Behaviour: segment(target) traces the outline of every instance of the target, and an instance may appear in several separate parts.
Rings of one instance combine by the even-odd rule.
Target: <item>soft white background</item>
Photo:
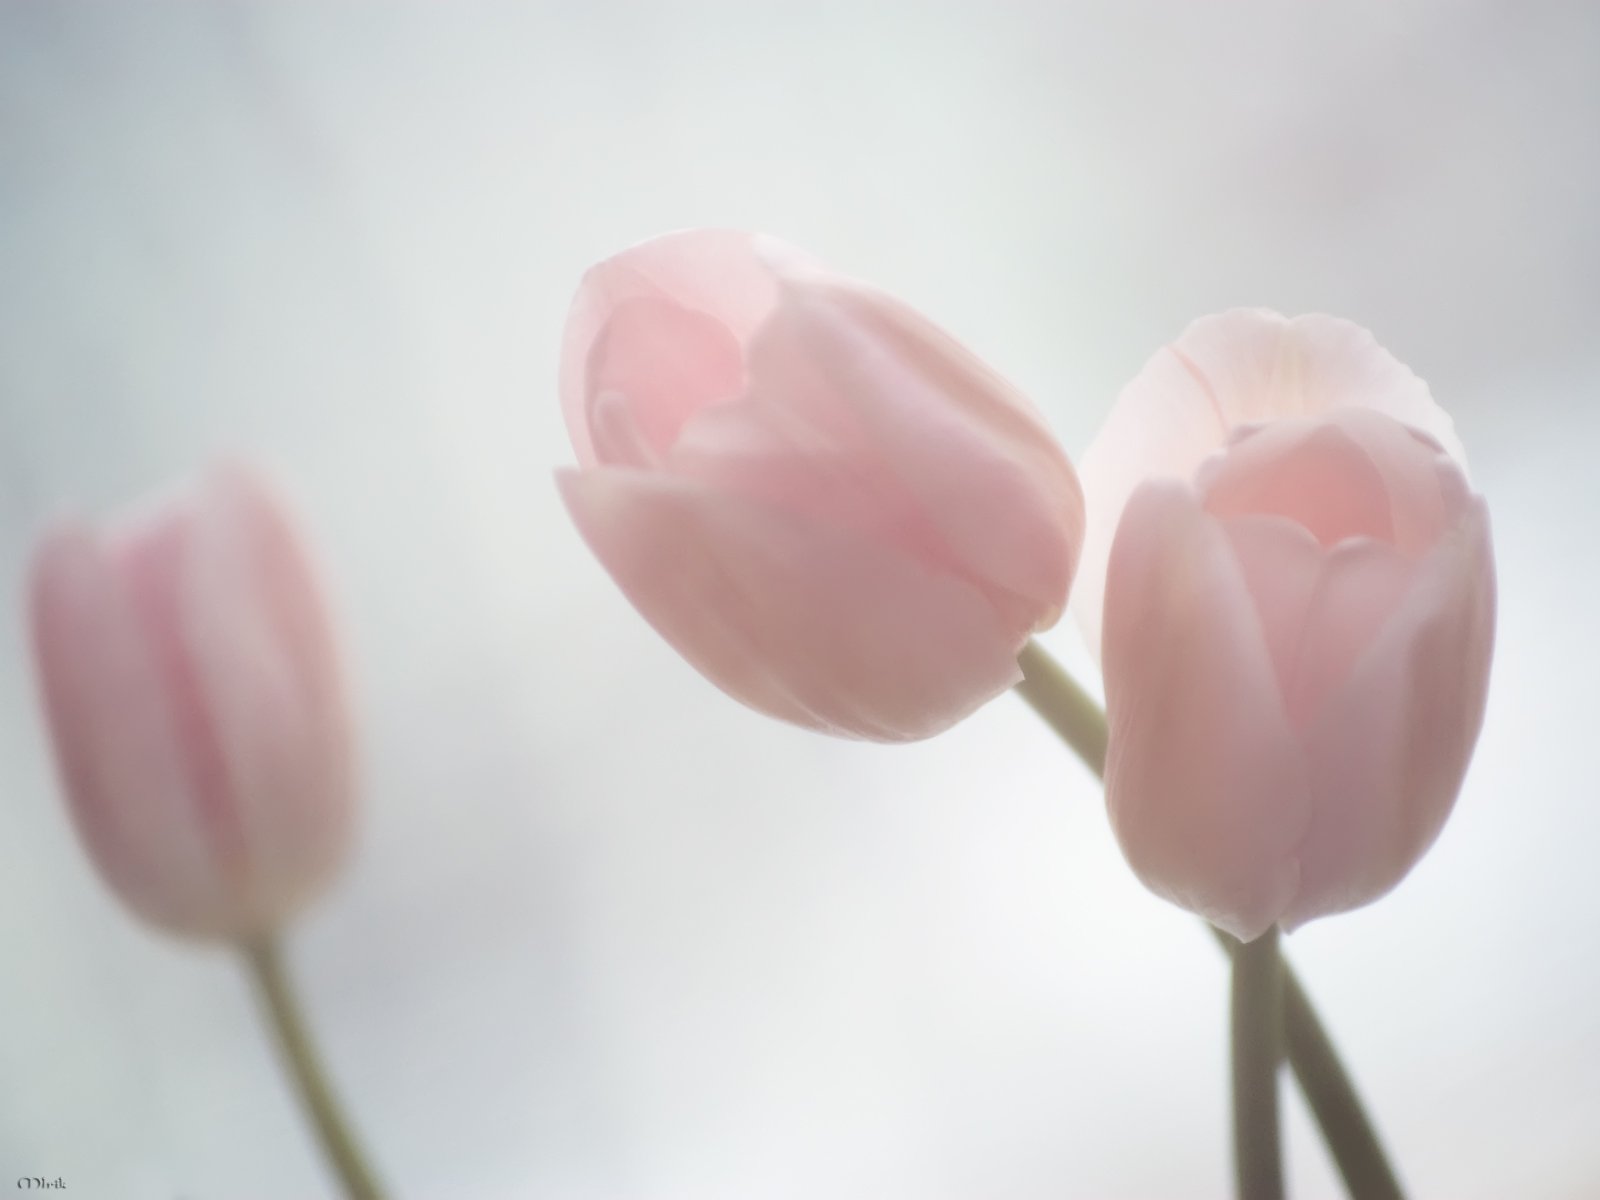
[[[760,227],[909,298],[1023,384],[1076,453],[1121,384],[1192,316],[1240,303],[1341,313],[1370,325],[1453,412],[1496,521],[1503,613],[1487,726],[1457,813],[1429,858],[1382,904],[1299,932],[1288,943],[1419,1198],[1575,1200],[1600,1192],[1600,903],[1595,618],[1600,609],[1600,8],[1590,2],[931,4],[638,3],[308,7],[7,4],[0,12],[0,1177],[64,1175],[71,1196],[134,1200],[308,1200],[330,1192],[229,957],[147,934],[112,903],[80,856],[58,801],[34,701],[19,602],[30,541],[53,512],[108,509],[231,448],[259,455],[282,475],[317,537],[348,643],[368,767],[364,837],[347,877],[294,934],[293,951],[336,1074],[397,1193],[412,1197],[1206,1200],[1230,1192],[1221,960],[1194,920],[1143,893],[1117,857],[1093,782],[1013,697],[928,744],[889,749],[825,741],[746,713],[681,664],[612,587],[563,518],[550,473],[570,457],[552,388],[563,310],[586,263],[659,230],[699,223]],[[1339,1194],[1297,1101],[1287,1148],[1297,1197]]]

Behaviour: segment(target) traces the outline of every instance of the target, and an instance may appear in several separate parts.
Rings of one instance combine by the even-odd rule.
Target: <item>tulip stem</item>
[[[1017,663],[1024,677],[1015,690],[1099,778],[1104,776],[1108,728],[1105,714],[1088,693],[1035,641],[1030,639],[1020,653]]]
[[[1292,968],[1281,956],[1283,1050],[1351,1197],[1361,1200],[1403,1200],[1403,1194],[1375,1129],[1336,1050]],[[1108,732],[1105,714],[1059,664],[1035,641],[1029,641],[1018,658],[1025,679],[1015,689],[1099,777],[1104,775]],[[1239,943],[1207,924],[1222,949],[1232,957]]]
[[[349,1200],[382,1200],[382,1192],[372,1170],[358,1146],[350,1124],[333,1093],[291,983],[281,946],[275,937],[269,935],[243,948],[261,999],[285,1063],[296,1084],[305,1110],[313,1125],[329,1165],[337,1175]]]
[[[1275,924],[1252,942],[1239,944],[1232,954],[1233,975],[1231,1016],[1235,1162],[1239,1200],[1284,1200],[1277,1077],[1282,1057],[1282,974],[1278,932]]]
[[[1351,1197],[1361,1200],[1403,1200],[1403,1192],[1369,1118],[1331,1040],[1318,1019],[1301,984],[1281,956],[1282,967],[1284,1048],[1300,1089],[1321,1130]],[[1214,929],[1220,942],[1228,936]]]

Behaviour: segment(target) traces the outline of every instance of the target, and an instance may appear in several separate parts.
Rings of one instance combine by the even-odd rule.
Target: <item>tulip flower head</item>
[[[586,275],[569,317],[560,371],[563,408],[580,465],[557,476],[567,507],[590,547],[642,614],[681,654],[726,692],[759,711],[815,730],[878,740],[910,740],[938,733],[1020,679],[1015,657],[1029,635],[1054,623],[1065,605],[1083,532],[1082,498],[1073,469],[1027,400],[947,335],[889,296],[829,274],[798,252],[771,239],[730,231],[698,230],[656,238],[597,265]]]
[[[329,622],[302,543],[274,492],[253,471],[229,465],[212,472],[199,485],[112,526],[67,523],[43,539],[32,569],[32,630],[43,698],[70,809],[81,839],[111,888],[137,915],[171,932],[198,937],[244,939],[273,931],[323,889],[341,864],[349,841],[354,795],[349,717]]]
[[[1101,648],[1109,719],[1107,802],[1113,826],[1130,864],[1150,888],[1244,939],[1370,902],[1396,885],[1437,837],[1458,793],[1483,716],[1493,639],[1495,583],[1487,510],[1468,485],[1449,422],[1420,382],[1355,325],[1326,318],[1237,312],[1198,321],[1126,389],[1085,461],[1084,479],[1106,560]],[[1082,620],[1091,636],[1099,623],[1091,611]]]

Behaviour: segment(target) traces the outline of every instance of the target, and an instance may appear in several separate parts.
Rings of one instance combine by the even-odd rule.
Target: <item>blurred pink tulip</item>
[[[824,271],[781,242],[740,232],[699,230],[658,237],[597,265],[585,276],[568,321],[561,368],[562,402],[581,468],[557,476],[569,511],[594,552],[646,619],[714,684],[753,708],[808,728],[877,740],[911,740],[940,732],[1020,679],[1015,657],[1030,634],[1058,620],[1072,579],[1083,531],[1082,496],[1071,466],[1028,401],[959,344],[899,301]]]
[[[44,538],[31,577],[33,639],[45,706],[70,807],[82,840],[110,886],[139,916],[172,932],[199,937],[246,938],[276,929],[325,886],[345,857],[354,803],[351,734],[334,642],[303,546],[273,491],[247,469],[226,466],[211,473],[199,486],[111,529],[69,523]]]
[[[1110,728],[1106,794],[1112,823],[1129,862],[1150,888],[1243,939],[1371,902],[1397,884],[1437,837],[1458,793],[1482,720],[1493,640],[1495,581],[1487,511],[1445,446],[1459,449],[1425,386],[1354,325],[1317,316],[1288,321],[1268,314],[1234,313],[1197,322],[1123,393],[1093,454],[1108,508],[1120,511],[1105,584],[1103,658]]]

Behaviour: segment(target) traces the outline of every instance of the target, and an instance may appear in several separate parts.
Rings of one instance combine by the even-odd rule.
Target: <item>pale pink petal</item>
[[[1389,544],[1364,538],[1347,541],[1330,551],[1323,550],[1301,526],[1283,517],[1248,515],[1225,519],[1224,525],[1260,617],[1291,726],[1301,732],[1312,722],[1322,704],[1334,693],[1400,601],[1413,577],[1413,564]]]
[[[1069,462],[1031,405],[1015,389],[943,331],[892,298],[854,285],[786,283],[770,327],[788,327],[810,356],[833,394],[843,398],[869,438],[873,463],[914,497],[926,520],[939,531],[960,569],[982,582],[1004,608],[1017,596],[1028,616],[1020,631],[1048,629],[1060,616],[1074,572],[1084,524],[1082,493]],[[754,388],[787,381],[789,374],[752,368]]]
[[[1457,524],[1419,565],[1402,600],[1306,733],[1314,809],[1302,856],[1302,887],[1285,917],[1287,927],[1369,902],[1392,888],[1432,844],[1454,804],[1482,721],[1493,642],[1495,583],[1486,509],[1478,498],[1466,498]]]
[[[351,727],[332,634],[323,600],[312,576],[303,543],[288,522],[283,501],[259,475],[237,464],[213,470],[198,493],[194,533],[178,581],[182,591],[178,624],[227,769],[228,808],[241,836],[242,857],[231,863],[237,888],[255,926],[271,926],[288,917],[324,886],[344,857],[351,831],[354,787]]]
[[[1352,669],[1399,605],[1414,577],[1415,565],[1391,545],[1368,539],[1347,540],[1325,553],[1316,586],[1305,613],[1300,642],[1284,689],[1285,701],[1292,726],[1301,731],[1307,729],[1349,676]]]
[[[1295,322],[1267,309],[1236,309],[1193,321],[1169,348],[1200,382],[1225,428],[1317,413],[1321,407],[1307,386],[1316,371],[1307,361],[1294,331]]]
[[[1015,676],[1014,656],[1027,634],[1057,619],[1069,587],[1083,523],[1082,499],[1071,467],[1028,402],[953,341],[901,304],[823,269],[798,251],[770,239],[720,231],[696,231],[653,240],[602,264],[586,277],[569,323],[562,368],[563,402],[582,468],[616,473],[593,484],[563,477],[562,488],[588,539],[646,616],[722,686],[755,706],[816,727],[885,739],[925,736],[976,707]],[[677,592],[688,590],[712,607],[692,613]],[[642,511],[651,497],[665,498],[659,515]],[[905,642],[920,633],[931,637],[913,653]]]
[[[1393,543],[1407,558],[1420,559],[1434,544],[1456,517],[1454,509],[1468,490],[1459,462],[1444,453],[1436,440],[1371,409],[1351,407],[1335,411],[1326,418],[1360,447],[1380,476],[1389,508]]]
[[[636,407],[625,394],[614,391],[601,391],[596,393],[589,403],[589,426],[592,448],[598,464],[647,468],[659,465],[662,455],[649,440],[641,424]],[[701,413],[687,416],[685,427],[690,427]],[[714,403],[708,412],[726,406]]]
[[[664,466],[669,471],[745,499],[766,504],[795,516],[829,524],[893,545],[929,567],[950,574],[960,574],[960,567],[940,534],[905,487],[859,450],[830,447],[794,417],[794,411],[768,397],[715,406],[694,416]]]
[[[855,533],[726,494],[682,477],[618,468],[558,472],[558,482],[571,515],[590,547],[645,618],[702,673],[735,698],[767,714],[810,728],[880,740],[909,740],[937,733],[1017,681],[1016,655],[1023,640],[1004,627],[979,590]]]
[[[155,667],[158,692],[171,718],[192,805],[191,818],[199,824],[220,874],[228,874],[228,864],[243,857],[242,841],[231,797],[227,765],[182,632],[180,577],[191,546],[195,522],[192,496],[185,493],[170,498],[107,530],[107,543],[120,576],[119,582],[137,620],[140,637]]]
[[[566,321],[559,373],[559,388],[568,430],[581,466],[597,463],[588,421],[588,402],[601,390],[591,376],[591,354],[619,308],[640,300],[667,305],[679,313],[724,327],[736,345],[744,346],[766,318],[776,300],[776,286],[770,266],[762,257],[762,247],[771,240],[735,230],[698,229],[657,237],[630,248],[594,266],[585,275]],[[608,353],[621,361],[638,361],[638,354],[617,343],[621,335],[613,329]]]
[[[1384,479],[1365,449],[1336,422],[1287,419],[1245,430],[1231,441],[1226,452],[1210,459],[1197,473],[1195,486],[1207,511],[1222,519],[1249,514],[1268,514],[1290,518],[1306,530],[1325,548],[1347,538],[1364,537],[1390,541],[1394,535],[1391,509]]]
[[[876,538],[940,572],[964,578],[981,588],[1019,634],[1048,626],[1059,616],[1082,528],[1081,496],[1069,463],[1019,398],[1014,406],[1003,398],[1006,385],[974,366],[931,326],[926,349],[901,328],[832,298],[855,292],[830,286],[816,295],[792,288],[750,348],[750,396],[701,410],[687,423],[665,466],[744,496]]]
[[[1222,524],[1257,612],[1281,694],[1287,696],[1304,639],[1306,620],[1324,568],[1324,554],[1318,542],[1299,524],[1285,517],[1255,514],[1227,518]]]
[[[1448,496],[1464,494],[1467,486],[1457,464],[1429,437],[1370,409],[1352,407],[1335,410],[1318,419],[1288,418],[1261,425],[1237,427],[1230,436],[1226,450],[1205,461],[1195,476],[1208,510],[1221,517],[1244,512],[1274,512],[1297,519],[1326,546],[1350,536],[1373,536],[1391,542],[1410,558],[1421,557],[1450,523]]]
[[[31,607],[34,646],[43,698],[70,809],[81,839],[113,890],[139,914],[154,923],[207,934],[216,913],[232,913],[230,900],[214,868],[211,844],[195,815],[196,803],[171,712],[163,698],[159,669],[140,619],[105,549],[87,528],[65,526],[43,540],[33,565]]]
[[[1087,526],[1071,599],[1072,612],[1093,655],[1099,657],[1106,573],[1112,543],[1125,506],[1136,489],[1145,481],[1165,478],[1188,481],[1207,456],[1223,443],[1227,425],[1208,396],[1205,385],[1169,347],[1158,352],[1121,392],[1096,437],[1078,461],[1078,473],[1086,503]]]
[[[1370,332],[1348,321],[1316,314],[1288,319],[1270,311],[1241,309],[1195,320],[1173,344],[1158,352],[1122,393],[1078,466],[1089,511],[1089,525],[1073,594],[1072,608],[1093,653],[1099,650],[1106,557],[1124,505],[1143,480],[1159,478],[1190,479],[1207,456],[1221,446],[1235,427],[1293,417],[1318,417],[1343,408],[1363,408],[1386,415],[1428,435],[1461,464],[1466,458],[1449,416],[1433,402],[1425,384],[1379,345]]]
[[[1425,383],[1380,345],[1370,331],[1350,321],[1321,314],[1309,314],[1289,319],[1271,311],[1240,309],[1194,321],[1173,347],[1204,378],[1226,423],[1230,426],[1298,416],[1316,417],[1345,406],[1372,409],[1430,435],[1463,464],[1466,458],[1449,416],[1433,400]]]
[[[1112,826],[1133,869],[1152,890],[1198,913],[1242,939],[1253,939],[1274,923],[1300,886],[1296,852],[1310,817],[1310,804],[1298,742],[1287,720],[1262,625],[1227,534],[1183,485],[1154,481],[1134,493],[1113,546],[1108,579],[1104,649],[1110,743],[1105,782]]]
[[[638,465],[634,453],[619,453],[609,446],[593,409],[596,398],[620,399],[653,458],[669,452],[685,422],[702,408],[736,398],[744,387],[744,350],[725,325],[700,311],[657,297],[638,297],[619,303],[598,333],[589,351],[587,420],[597,463],[608,465]]]
[[[780,308],[752,340],[748,348],[748,389],[744,401],[759,410],[760,421],[789,447],[788,453],[798,456],[840,456],[855,459],[871,459],[874,450],[870,432],[856,406],[832,381],[815,348],[807,343],[797,322],[779,318]]]
[[[1225,452],[1214,455],[1196,473],[1196,486],[1208,511],[1223,518],[1246,513],[1273,513],[1293,519],[1328,547],[1347,537],[1372,537],[1388,542],[1409,558],[1418,558],[1432,546],[1452,519],[1451,508],[1468,490],[1457,466],[1431,439],[1372,410],[1346,407],[1317,420],[1294,418],[1234,430]]]

